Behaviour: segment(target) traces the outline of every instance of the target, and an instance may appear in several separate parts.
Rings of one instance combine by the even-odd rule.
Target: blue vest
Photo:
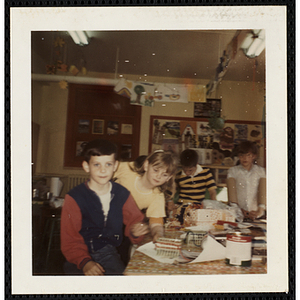
[[[82,218],[82,226],[80,232],[90,252],[92,253],[103,247],[107,244],[110,244],[116,247],[120,245],[123,238],[123,206],[130,194],[128,190],[119,184],[111,181],[112,185],[110,208],[107,216],[106,223],[104,220],[104,216],[102,208],[102,204],[97,194],[86,186],[86,183],[82,183],[74,188],[68,193],[76,202],[81,210]]]

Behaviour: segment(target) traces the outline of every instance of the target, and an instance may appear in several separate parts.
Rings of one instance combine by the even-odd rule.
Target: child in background
[[[255,143],[248,141],[244,141],[239,144],[238,149],[238,156],[240,164],[231,168],[228,170],[227,181],[228,196],[229,202],[237,204],[241,209],[245,218],[255,219],[263,216],[266,208],[266,178],[265,169],[253,163],[257,156],[257,147]]]
[[[167,190],[175,191],[174,186],[174,177],[177,169],[178,161],[176,154],[168,151],[158,150],[148,156],[140,168],[135,167],[134,162],[126,162],[120,163],[118,168],[115,173],[116,181],[127,188],[132,194],[140,210],[146,210],[146,216],[149,220],[150,229],[154,242],[160,237],[164,235],[164,231],[163,228],[164,222],[163,218],[166,217],[165,210],[165,201],[168,196]]]
[[[176,182],[178,186],[179,190],[179,203],[198,203],[200,204],[205,197],[206,189],[208,189],[211,200],[216,200],[216,184],[211,172],[209,168],[200,166],[198,163],[198,155],[196,151],[191,149],[185,149],[180,155],[180,162],[183,170],[176,174]]]
[[[192,204],[196,207],[202,208],[201,204],[205,197],[206,190],[209,190],[210,200],[216,200],[216,184],[212,174],[209,168],[200,166],[198,163],[198,155],[196,151],[191,149],[185,149],[180,155],[180,162],[183,170],[176,174],[176,181],[178,189],[179,195],[179,199],[177,203],[174,208],[174,215],[182,225],[184,221],[185,210]]]
[[[90,173],[90,179],[86,182],[81,184],[69,191],[65,198],[61,216],[61,249],[68,262],[65,267],[69,269],[68,273],[73,273],[72,267],[75,273],[80,273],[86,275],[121,275],[125,268],[115,248],[121,244],[123,236],[123,223],[126,226],[125,233],[133,242],[139,242],[148,231],[148,226],[142,223],[144,216],[137,207],[135,202],[129,191],[125,188],[117,183],[111,181],[112,176],[118,165],[117,156],[117,146],[109,141],[99,140],[90,141],[85,147],[84,152],[84,159],[82,166],[85,172]],[[76,264],[77,268],[73,268]]]

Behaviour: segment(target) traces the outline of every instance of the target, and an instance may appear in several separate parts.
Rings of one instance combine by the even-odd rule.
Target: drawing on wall
[[[107,126],[107,134],[113,135],[118,134],[119,128],[119,122],[117,121],[108,121]]]
[[[96,119],[94,119],[93,122],[93,128],[92,133],[95,134],[104,134],[104,120]]]
[[[180,123],[177,121],[167,120],[163,121],[159,120],[154,120],[153,125],[152,149],[152,151],[154,151],[160,149],[169,150],[174,150],[177,154],[180,149],[179,150],[180,128]]]
[[[188,148],[192,148],[197,151],[199,158],[199,164],[211,164],[231,166],[237,162],[237,147],[240,142],[244,140],[249,140],[255,142],[259,148],[258,159],[261,165],[265,165],[265,141],[262,136],[262,126],[260,122],[226,121],[223,129],[219,130],[211,129],[207,120],[203,120],[188,118],[180,118],[180,120],[171,120],[153,116],[152,119],[152,135],[150,139],[149,151],[154,151],[160,149],[171,150],[179,154],[184,150]]]
[[[89,133],[89,127],[90,121],[85,119],[80,119],[78,123],[78,132],[81,133]]]

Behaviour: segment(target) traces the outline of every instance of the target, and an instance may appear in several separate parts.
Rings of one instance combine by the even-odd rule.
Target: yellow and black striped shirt
[[[179,202],[202,202],[205,197],[206,189],[210,190],[213,189],[217,189],[216,184],[212,174],[209,168],[199,166],[202,170],[194,176],[187,176],[184,172],[180,171],[176,176],[176,182],[178,186],[179,190]]]

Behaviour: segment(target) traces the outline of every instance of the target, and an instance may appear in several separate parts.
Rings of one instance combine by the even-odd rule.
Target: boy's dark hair
[[[248,141],[242,141],[238,146],[237,151],[238,155],[241,154],[245,154],[250,152],[251,153],[255,155],[257,155],[258,150],[256,144],[254,142]]]
[[[96,139],[89,142],[88,142],[84,148],[83,152],[84,160],[89,163],[91,156],[96,156],[109,155],[114,154],[114,157],[116,161],[117,159],[117,154],[118,150],[116,145],[110,141],[100,139]]]
[[[180,162],[183,167],[187,167],[187,168],[196,166],[198,163],[198,155],[196,151],[191,149],[187,149],[183,151],[182,151],[180,155]]]

